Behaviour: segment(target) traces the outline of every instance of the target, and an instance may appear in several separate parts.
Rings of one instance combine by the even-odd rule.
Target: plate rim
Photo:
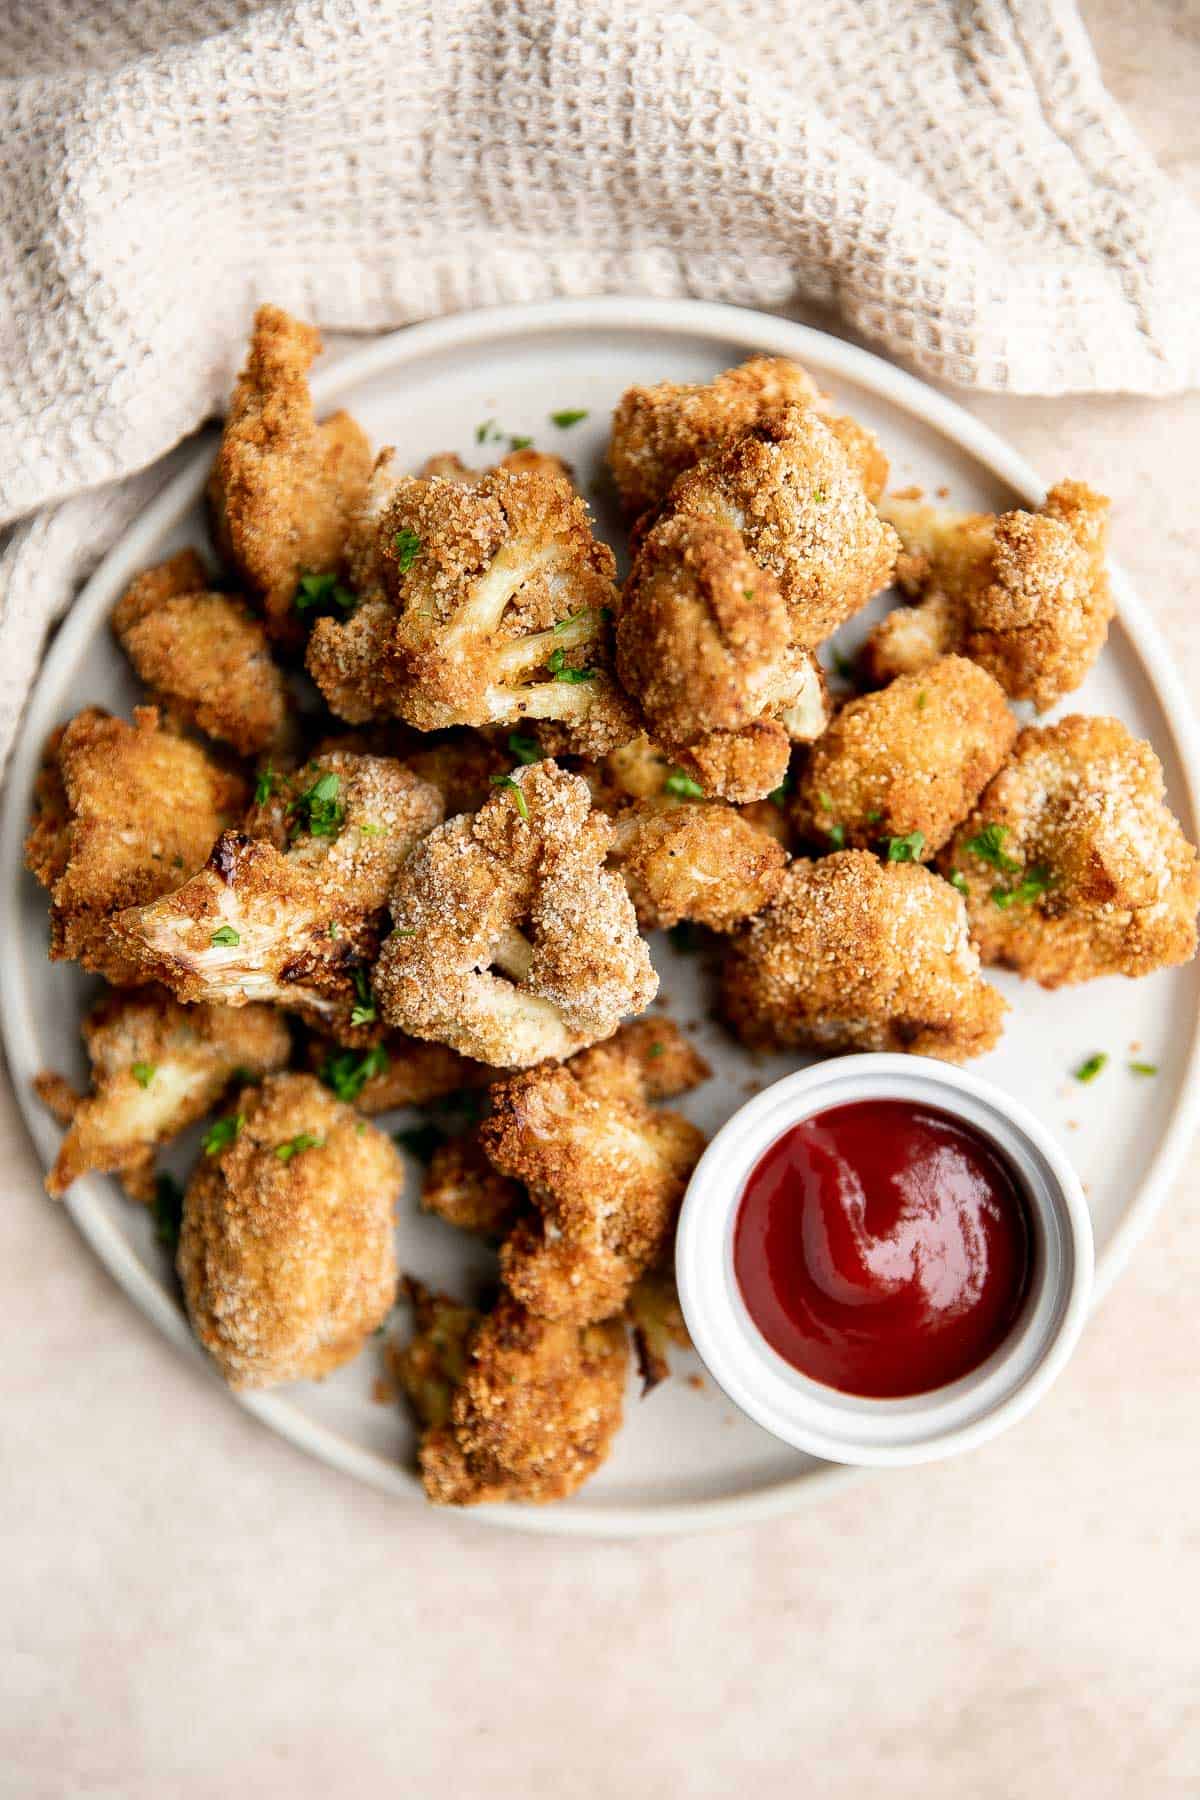
[[[530,335],[604,330],[717,340],[745,350],[784,355],[818,366],[823,377],[851,379],[941,433],[1030,503],[1040,503],[1046,488],[1027,459],[957,402],[868,350],[799,321],[722,303],[611,296],[478,309],[400,328],[349,351],[312,378],[313,398],[322,408],[382,372],[453,349]],[[8,770],[0,822],[0,847],[5,873],[0,889],[0,1030],[18,1107],[43,1164],[52,1160],[59,1130],[38,1104],[23,1074],[38,1065],[19,929],[26,799],[42,744],[26,727],[34,707],[53,707],[114,593],[143,563],[147,550],[173,527],[202,495],[215,434],[202,431],[186,461],[106,554],[71,605],[34,681]],[[615,1539],[720,1529],[788,1514],[861,1472],[828,1463],[744,1493],[695,1501],[606,1505],[576,1499],[560,1507],[492,1506],[472,1509],[465,1517],[505,1529]],[[1176,1177],[1200,1119],[1200,1024],[1197,1020],[1170,1115],[1146,1174],[1097,1266],[1094,1304],[1107,1292],[1143,1236]],[[1200,812],[1200,726],[1158,626],[1119,566],[1109,560],[1110,577],[1119,617],[1172,731],[1194,832]],[[115,1281],[166,1337],[198,1365],[209,1367],[168,1287],[154,1280],[99,1204],[110,1178],[91,1175],[76,1183],[65,1203],[74,1222]],[[238,1403],[294,1446],[375,1488],[411,1499],[422,1492],[414,1474],[307,1417],[286,1396],[269,1393],[233,1393]]]

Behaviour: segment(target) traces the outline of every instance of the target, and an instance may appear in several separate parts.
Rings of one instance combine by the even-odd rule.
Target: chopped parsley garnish
[[[681,770],[673,769],[666,778],[664,784],[665,791],[677,797],[686,798],[704,798],[704,789],[700,784]]]
[[[846,835],[844,825],[840,822],[836,822],[827,828],[827,834],[834,849],[839,851],[844,848]]]
[[[254,805],[263,807],[269,800],[273,791],[275,778],[271,762],[269,760],[265,767],[257,776],[254,792]]]
[[[928,697],[926,690],[920,690],[916,697],[916,707],[918,711],[923,711],[927,704]]]
[[[507,746],[511,754],[515,756],[522,765],[529,765],[535,763],[542,759],[542,752],[537,740],[514,732],[508,735]]]
[[[748,601],[753,601],[755,597],[755,592],[753,588],[747,587],[742,590],[744,598]]]
[[[531,436],[521,435],[510,435],[508,439],[510,451],[515,453],[526,449],[532,446],[534,440]]]
[[[360,967],[354,970],[352,978],[357,1001],[351,1010],[350,1020],[351,1026],[360,1026],[375,1022],[378,1013],[373,999],[367,971]]]
[[[1016,873],[1022,866],[1020,861],[1007,855],[1002,847],[1009,828],[1003,824],[993,823],[987,825],[977,834],[967,841],[967,850],[1002,873]]]
[[[325,1138],[307,1132],[301,1132],[291,1139],[276,1145],[274,1151],[275,1157],[286,1163],[297,1154],[312,1148],[324,1147]]]
[[[969,896],[969,884],[962,871],[955,869],[950,874],[948,878],[951,885],[964,897]]]
[[[822,810],[832,812],[833,808],[833,803],[831,797],[826,791],[820,791],[817,796],[819,805]]]
[[[553,629],[554,633],[562,633],[582,619],[586,618],[592,609],[583,607],[554,624]]]
[[[890,863],[915,862],[919,860],[925,844],[924,834],[918,830],[904,836],[891,836],[886,841],[886,860]]]
[[[342,927],[339,922],[335,921],[330,924],[328,930],[328,934],[331,940],[337,941],[342,936]]]
[[[345,818],[345,810],[338,798],[340,784],[338,774],[327,771],[293,803],[293,835],[300,831],[306,831],[314,837],[335,837],[340,830]]]
[[[245,1122],[245,1114],[239,1113],[216,1120],[202,1138],[203,1153],[207,1156],[217,1155],[236,1139]]]
[[[403,528],[395,534],[393,542],[396,554],[396,563],[399,574],[406,574],[411,568],[422,546],[422,541],[419,535],[408,528]]]
[[[213,933],[210,942],[213,947],[232,947],[240,944],[240,934],[233,926],[225,925]]]
[[[530,814],[527,801],[519,785],[511,775],[495,774],[490,779],[491,785],[498,788],[510,790],[514,793],[517,809],[522,819],[528,824],[530,818]]]
[[[1049,870],[1040,866],[1032,867],[1023,880],[1009,889],[994,887],[991,891],[991,898],[998,907],[1005,909],[1011,906],[1031,904],[1052,886],[1052,877]]]
[[[387,829],[385,825],[372,821],[366,821],[359,825],[358,830],[362,836],[377,836],[386,834]]]
[[[660,1042],[656,1042],[648,1046],[647,1055],[652,1058],[658,1058],[665,1054],[666,1046]]]
[[[550,421],[559,429],[567,429],[584,420],[590,415],[588,409],[565,409],[549,414]]]
[[[825,488],[819,485],[813,489],[812,495],[812,499],[815,504],[823,504],[827,496]]]
[[[880,821],[882,817],[882,811],[878,808],[873,808],[864,815],[868,823],[875,823]]]
[[[320,1078],[334,1093],[339,1100],[353,1104],[370,1078],[388,1073],[390,1058],[385,1047],[379,1043],[360,1055],[352,1049],[336,1050],[328,1056],[319,1071]]]
[[[396,1143],[425,1165],[432,1160],[434,1152],[447,1140],[447,1134],[437,1125],[428,1122],[396,1131],[393,1136]]]
[[[595,669],[567,667],[565,662],[566,652],[560,647],[553,651],[547,661],[547,668],[551,676],[556,680],[571,684],[580,684],[594,680],[596,673]]]
[[[1133,1061],[1128,1064],[1130,1072],[1140,1077],[1152,1077],[1158,1074],[1158,1065],[1152,1063],[1140,1061]]]
[[[496,420],[491,417],[475,427],[475,440],[476,444],[482,444],[501,435],[496,428]]]
[[[1106,1066],[1109,1060],[1107,1053],[1097,1052],[1090,1056],[1077,1066],[1073,1072],[1075,1078],[1079,1083],[1087,1084],[1095,1080]]]
[[[169,1173],[163,1172],[156,1176],[153,1209],[156,1240],[173,1254],[178,1245],[182,1221],[184,1194],[181,1185]]]
[[[132,1063],[131,1072],[135,1080],[141,1088],[147,1089],[153,1080],[156,1072],[156,1064],[144,1061]]]
[[[305,575],[301,577],[294,599],[295,610],[302,614],[321,608],[332,606],[346,613],[353,612],[357,603],[357,597],[354,592],[339,583],[333,573]]]
[[[769,793],[767,797],[771,804],[782,810],[786,805],[789,789],[786,781]]]

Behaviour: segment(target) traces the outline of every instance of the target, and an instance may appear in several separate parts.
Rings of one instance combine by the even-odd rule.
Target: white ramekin
[[[694,1345],[716,1382],[744,1412],[780,1439],[811,1454],[836,1462],[880,1466],[918,1463],[970,1449],[1012,1424],[1034,1405],[1068,1361],[1083,1327],[1092,1286],[1094,1254],[1090,1216],[1080,1182],[1063,1150],[1027,1109],[978,1076],[927,1058],[888,1054],[868,1054],[826,1061],[783,1078],[738,1110],[712,1140],[688,1184],[677,1235],[676,1272],[682,1309]],[[1027,1301],[1007,1338],[978,1369],[937,1390],[902,1399],[874,1399],[847,1394],[806,1377],[781,1358],[757,1329],[741,1297],[733,1267],[734,1226],[746,1179],[768,1147],[798,1121],[830,1107],[870,1099],[900,1099],[939,1108],[982,1133],[1010,1163],[1027,1202],[1033,1241],[1033,1269]]]

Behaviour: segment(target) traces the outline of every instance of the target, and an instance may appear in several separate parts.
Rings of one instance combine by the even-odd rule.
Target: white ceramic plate
[[[619,543],[618,523],[600,483],[609,413],[629,383],[703,379],[756,351],[795,356],[880,436],[892,462],[892,486],[948,487],[952,504],[991,508],[1040,498],[1043,486],[1025,462],[967,414],[919,382],[855,347],[790,322],[724,306],[620,300],[554,303],[458,316],[375,341],[323,372],[314,384],[320,406],[347,405],[379,444],[395,443],[409,466],[445,449],[481,461],[474,428],[486,419],[569,457],[596,507],[602,533]],[[1132,983],[1116,978],[1054,995],[999,975],[1014,1008],[1001,1047],[976,1066],[1032,1109],[1073,1151],[1092,1205],[1102,1289],[1122,1266],[1175,1173],[1194,1124],[1199,975],[1195,967]],[[12,765],[1,823],[0,956],[5,1044],[21,1103],[41,1156],[52,1161],[59,1131],[29,1093],[29,1079],[40,1067],[84,1074],[76,1029],[89,984],[75,969],[46,961],[46,897],[22,871],[21,846],[40,746],[49,730],[88,702],[127,712],[136,689],[107,629],[108,611],[131,574],[184,545],[207,543],[200,496],[214,444],[211,436],[97,571],[57,636],[39,679]],[[788,1450],[735,1412],[710,1382],[672,1378],[642,1403],[631,1388],[626,1423],[611,1460],[579,1496],[554,1508],[481,1508],[468,1516],[509,1527],[623,1536],[723,1525],[785,1512],[844,1472]],[[411,1503],[422,1503],[411,1468],[411,1433],[399,1407],[372,1400],[379,1365],[371,1350],[330,1380],[241,1399],[271,1427],[331,1464]],[[1200,777],[1196,727],[1162,641],[1125,580],[1114,574],[1119,611],[1104,657],[1069,709],[1114,713],[1154,744],[1165,766],[1170,799],[1194,840]],[[168,1267],[144,1211],[126,1202],[113,1182],[96,1176],[77,1183],[67,1203],[82,1232],[122,1286],[174,1343],[196,1357]],[[757,1086],[807,1059],[778,1057],[753,1064],[709,1024],[705,969],[656,939],[653,949],[673,1017],[694,1024],[717,1073],[684,1107],[711,1131]],[[401,1265],[428,1279],[464,1286],[483,1253],[416,1209],[414,1171],[399,1230]],[[1110,1066],[1091,1087],[1073,1082],[1070,1070],[1095,1049],[1110,1052]],[[564,432],[551,426],[549,413],[586,407],[588,420]],[[1126,1066],[1135,1057],[1158,1064],[1157,1079],[1136,1078]],[[860,619],[841,635],[850,644],[864,631]],[[685,1375],[698,1366],[677,1356]]]

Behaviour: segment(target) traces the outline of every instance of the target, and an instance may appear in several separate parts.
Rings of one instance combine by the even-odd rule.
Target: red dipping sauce
[[[1008,1164],[985,1136],[940,1110],[905,1101],[869,1100],[829,1108],[792,1127],[764,1154],[749,1176],[735,1222],[734,1269],[748,1311],[768,1343],[796,1370],[833,1388],[864,1397],[903,1397],[943,1386],[981,1365],[1006,1336],[1020,1311],[1029,1286],[1031,1251],[1029,1219],[1024,1197]]]

